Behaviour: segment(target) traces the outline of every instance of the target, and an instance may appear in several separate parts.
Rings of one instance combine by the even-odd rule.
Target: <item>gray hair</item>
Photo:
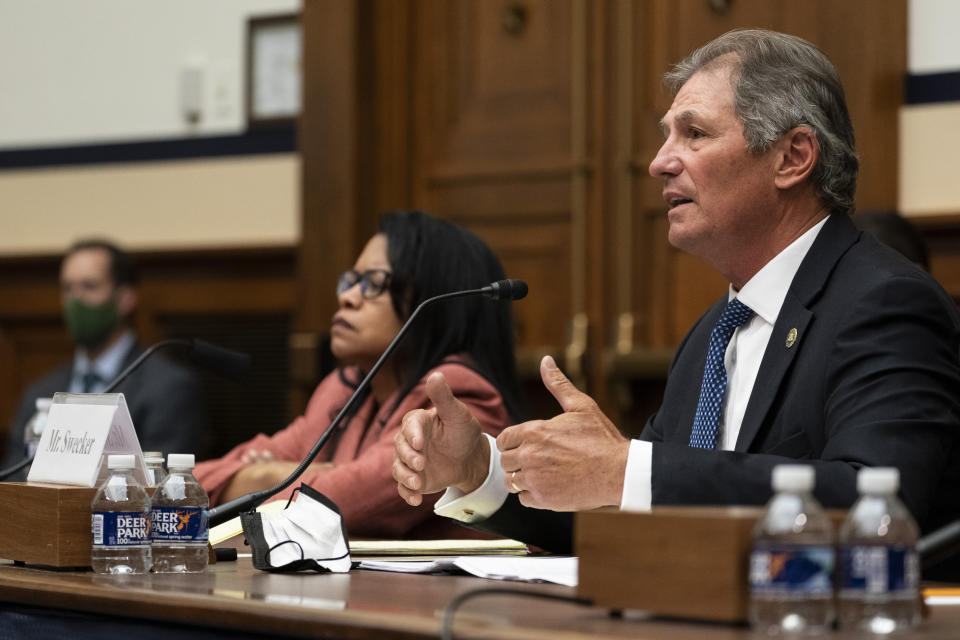
[[[798,126],[806,126],[812,130],[820,147],[820,157],[811,176],[821,202],[830,212],[849,213],[853,210],[859,161],[856,155],[853,126],[847,109],[842,85],[835,68],[826,55],[809,42],[797,37],[767,30],[735,30],[726,33],[696,50],[664,75],[665,83],[674,94],[698,71],[731,66],[736,117],[740,120],[749,152],[760,153],[766,151],[785,133]]]

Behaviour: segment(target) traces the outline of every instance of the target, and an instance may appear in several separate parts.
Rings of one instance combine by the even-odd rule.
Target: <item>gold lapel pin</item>
[[[787,336],[785,344],[787,348],[791,348],[796,342],[798,336],[798,332],[796,328],[791,328]]]

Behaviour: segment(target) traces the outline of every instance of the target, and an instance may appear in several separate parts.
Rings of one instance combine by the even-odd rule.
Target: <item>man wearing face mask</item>
[[[36,398],[51,397],[60,390],[78,393],[99,393],[145,350],[137,342],[131,324],[131,318],[137,304],[137,278],[132,258],[108,241],[86,240],[74,244],[67,252],[61,264],[60,281],[65,325],[76,345],[73,362],[48,374],[28,387],[22,396],[9,435],[3,469],[25,457],[24,427],[35,411]],[[207,426],[202,384],[192,373],[157,354],[152,356],[114,391],[124,393],[142,449],[169,452],[185,452],[203,455],[207,439]],[[26,472],[9,480],[25,479]]]

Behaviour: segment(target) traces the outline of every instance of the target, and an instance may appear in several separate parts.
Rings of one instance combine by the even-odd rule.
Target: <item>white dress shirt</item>
[[[746,409],[763,356],[790,285],[800,265],[827,219],[824,218],[773,258],[738,291],[729,287],[728,300],[736,297],[754,311],[754,315],[734,332],[727,347],[724,360],[728,381],[718,433],[718,449],[730,451],[734,449]],[[453,488],[449,489],[434,506],[436,514],[468,522],[482,520],[491,515],[503,504],[508,494],[504,481],[504,473],[499,463],[499,452],[493,438],[488,436],[491,451],[489,475],[481,487],[467,495]],[[631,439],[620,508],[626,510],[645,511],[651,508],[652,442]],[[699,380],[690,383],[700,384]]]

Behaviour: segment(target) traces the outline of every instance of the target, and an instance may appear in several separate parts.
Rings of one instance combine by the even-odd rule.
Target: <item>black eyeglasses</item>
[[[389,289],[392,273],[384,269],[370,269],[361,273],[351,269],[344,272],[339,276],[336,292],[338,297],[357,284],[360,284],[362,297],[368,300],[376,298]]]

